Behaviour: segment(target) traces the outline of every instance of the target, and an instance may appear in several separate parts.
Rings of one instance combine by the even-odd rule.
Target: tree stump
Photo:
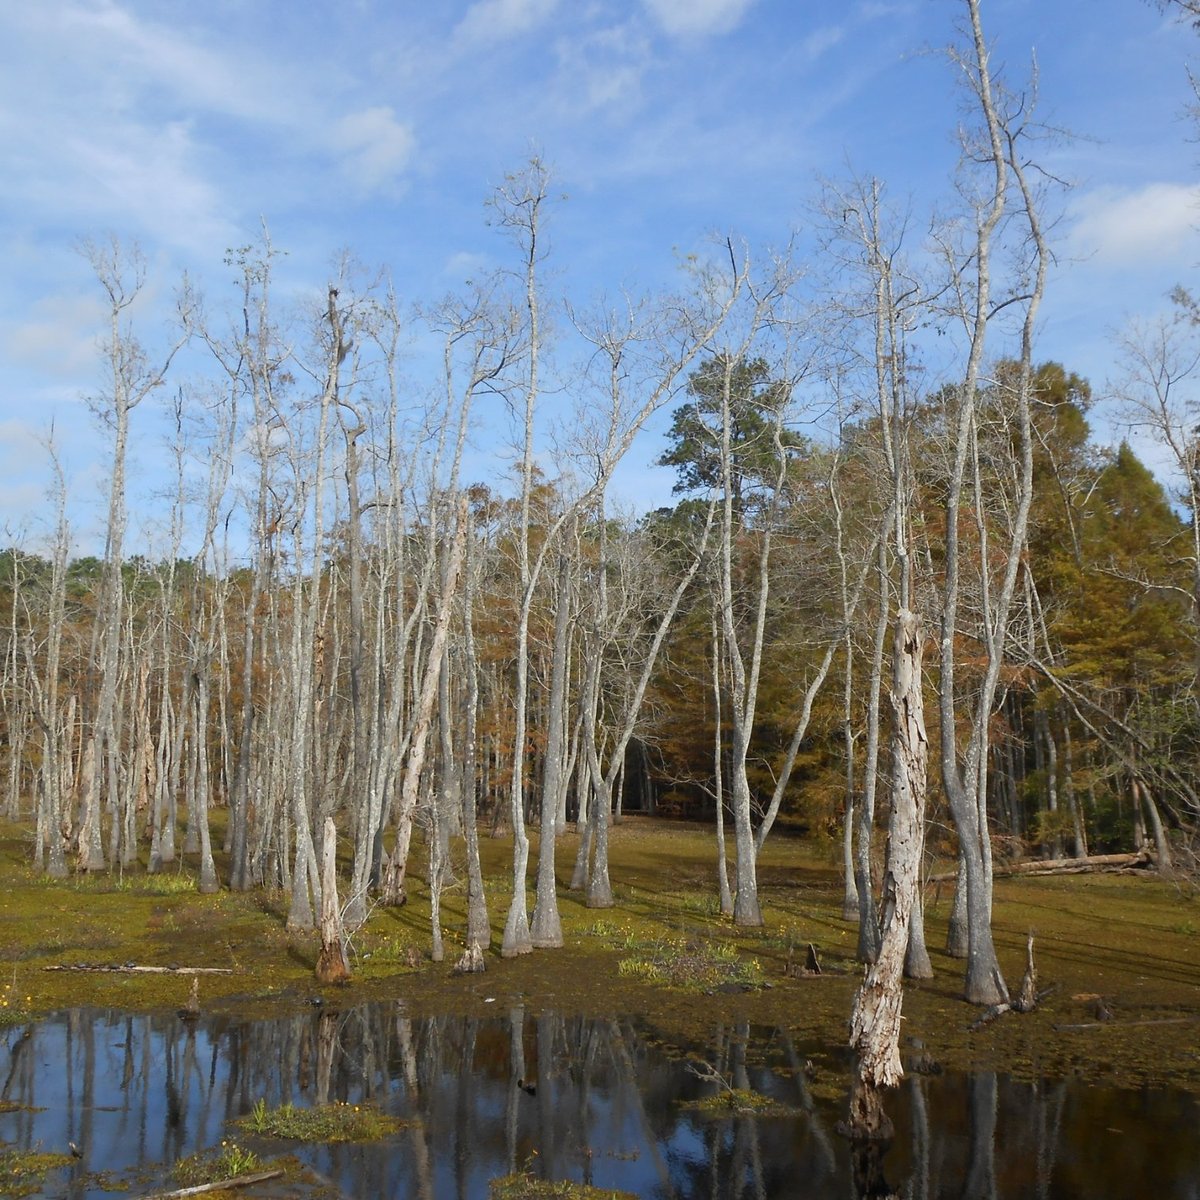
[[[350,972],[345,946],[345,938],[337,891],[336,868],[336,829],[332,818],[326,818],[323,838],[321,880],[322,891],[320,929],[322,945],[315,969],[316,979],[323,984],[349,982]]]
[[[482,973],[486,971],[486,962],[480,944],[476,941],[472,941],[468,946],[454,967],[452,973],[456,975]]]
[[[1014,1010],[1021,1013],[1027,1013],[1033,1011],[1037,1004],[1037,975],[1033,954],[1034,934],[1030,930],[1027,940],[1027,966],[1019,988],[1017,997],[1011,1005]]]

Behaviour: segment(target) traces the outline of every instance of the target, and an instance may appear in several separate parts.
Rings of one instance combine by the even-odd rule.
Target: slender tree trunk
[[[860,899],[857,885],[854,850],[855,810],[855,742],[852,705],[853,689],[852,673],[853,665],[852,641],[848,629],[845,640],[846,659],[843,701],[843,740],[845,764],[845,797],[842,828],[842,849],[843,893],[842,914],[843,920],[859,920],[861,933]]]
[[[408,756],[400,788],[397,816],[397,837],[389,869],[392,879],[389,885],[392,903],[403,903],[405,876],[412,828],[432,725],[433,708],[437,697],[443,655],[453,610],[453,602],[464,557],[468,523],[466,496],[458,499],[452,542],[443,577],[433,632],[416,705]]]
[[[1078,858],[1087,857],[1088,851],[1085,822],[1075,787],[1073,749],[1069,720],[1064,712],[1062,722],[1064,742],[1064,790],[1073,826],[1073,855]]]
[[[534,948],[558,948],[564,944],[557,903],[555,869],[555,829],[561,791],[565,793],[565,738],[567,691],[567,657],[572,601],[572,564],[565,548],[561,553],[553,643],[547,736],[542,785],[537,895],[531,928],[531,940]]]
[[[466,696],[463,747],[462,799],[467,873],[467,917],[466,940],[468,949],[477,946],[481,952],[490,948],[492,937],[480,859],[477,814],[477,781],[476,777],[478,708],[479,704],[479,670],[474,637],[474,609],[477,574],[474,563],[468,563],[463,613],[466,685]],[[466,544],[473,545],[469,529]]]
[[[880,705],[885,645],[891,601],[891,591],[887,562],[887,543],[894,512],[889,518],[878,548],[877,575],[879,590],[877,615],[868,686],[867,735],[865,755],[863,795],[859,816],[855,875],[859,901],[859,936],[857,954],[861,962],[872,963],[878,955],[881,936],[873,891],[871,860],[875,819],[874,813],[880,746]]]
[[[724,775],[721,666],[719,632],[715,610],[712,616],[711,638],[712,656],[712,680],[714,707],[714,746],[713,750],[714,792],[716,820],[717,876],[720,911],[723,916],[733,916],[734,903],[729,880],[725,833],[724,810],[725,805],[723,779]]]

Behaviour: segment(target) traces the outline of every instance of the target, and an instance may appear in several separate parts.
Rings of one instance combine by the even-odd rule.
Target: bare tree
[[[126,251],[114,237],[106,244],[86,243],[83,250],[107,299],[109,326],[106,344],[108,375],[105,390],[94,398],[93,409],[112,434],[112,452],[100,610],[97,621],[96,666],[101,683],[92,732],[95,773],[80,846],[80,867],[85,870],[105,869],[106,863],[100,828],[100,797],[107,791],[111,806],[118,803],[121,750],[117,736],[116,700],[121,666],[124,596],[122,572],[127,511],[126,472],[131,414],[149,395],[162,386],[175,356],[187,340],[191,300],[186,284],[180,294],[181,329],[159,359],[152,363],[131,330],[131,317],[146,280],[146,261],[136,246]]]
[[[991,715],[1007,646],[1009,621],[1023,552],[1033,489],[1032,429],[1030,416],[1033,330],[1044,289],[1048,255],[1024,146],[1030,134],[1030,97],[1007,94],[993,79],[978,0],[967,0],[970,47],[953,58],[977,107],[982,126],[978,139],[964,141],[964,162],[979,166],[979,189],[969,195],[974,226],[966,258],[946,244],[955,267],[951,280],[955,316],[968,336],[968,352],[961,381],[949,392],[947,419],[951,463],[946,500],[939,687],[940,755],[943,784],[957,828],[967,930],[966,999],[975,1004],[995,1004],[1007,1001],[1007,989],[996,956],[991,929],[991,846],[987,808],[987,778]],[[1010,306],[1020,313],[1020,347],[1010,397],[1017,457],[1005,545],[989,550],[986,517],[976,502],[974,514],[981,539],[977,631],[987,656],[984,676],[968,702],[958,685],[956,641],[962,632],[963,562],[960,538],[966,483],[978,486],[977,443],[985,344],[995,313]],[[1028,254],[1012,295],[996,298],[992,256],[1010,213],[1019,225],[1019,241]],[[959,713],[967,714],[967,746],[959,748]],[[999,578],[993,582],[990,565],[999,557]]]

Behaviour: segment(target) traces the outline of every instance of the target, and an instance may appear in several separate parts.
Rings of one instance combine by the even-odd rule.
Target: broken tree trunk
[[[323,984],[347,982],[351,977],[345,946],[345,938],[336,883],[336,829],[332,817],[327,817],[324,824],[321,877],[321,914],[320,918],[321,948],[315,968],[316,979]]]
[[[1034,934],[1032,930],[1028,933],[1027,944],[1027,965],[1018,992],[1017,997],[1012,1003],[1013,1009],[1018,1012],[1026,1013],[1033,1011],[1037,1004],[1037,972],[1035,967],[1033,950],[1034,942]]]
[[[973,1032],[997,1019],[1008,1012],[1029,1013],[1037,1007],[1039,996],[1037,989],[1037,973],[1033,956],[1034,935],[1031,930],[1027,938],[1027,966],[1015,999],[989,1007],[969,1028]]]

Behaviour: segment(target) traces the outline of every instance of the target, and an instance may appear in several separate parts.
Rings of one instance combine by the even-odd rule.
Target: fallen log
[[[69,971],[111,973],[140,973],[189,975],[208,974],[234,974],[233,968],[166,966],[151,966],[132,964],[59,964],[42,967],[48,972]]]
[[[1153,856],[1148,850],[1133,853],[1098,855],[1076,858],[1042,859],[1029,860],[1005,866],[993,867],[993,877],[1007,877],[1019,875],[1070,874],[1096,872],[1109,870],[1154,869],[1155,861]],[[932,883],[954,882],[958,876],[956,871],[929,876],[927,882]]]
[[[144,1198],[144,1200],[182,1200],[182,1198],[218,1191],[244,1187],[278,1178],[286,1173],[281,1167],[252,1174],[245,1174],[207,1183],[167,1192],[155,1193]]]
[[[1061,1023],[1051,1026],[1055,1031],[1062,1032],[1087,1031],[1095,1029],[1117,1029],[1135,1027],[1194,1023],[1200,1021],[1200,1014],[1187,1016],[1164,1018],[1145,1019],[1132,1021],[1100,1021],[1072,1024]]]

